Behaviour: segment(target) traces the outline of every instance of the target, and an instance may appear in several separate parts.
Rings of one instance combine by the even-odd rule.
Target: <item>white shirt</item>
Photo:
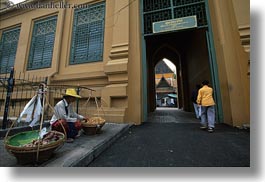
[[[76,122],[77,118],[78,120],[82,120],[85,118],[81,115],[79,115],[75,112],[74,112],[72,107],[69,103],[68,105],[67,101],[64,99],[60,101],[55,105],[54,110],[55,112],[51,119],[50,124],[53,124],[56,120],[60,119],[64,119],[68,122]],[[68,110],[68,115],[66,112],[66,106]]]

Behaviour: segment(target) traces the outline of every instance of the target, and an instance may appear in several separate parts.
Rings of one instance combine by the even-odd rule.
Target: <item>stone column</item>
[[[241,43],[232,1],[228,0],[217,1],[213,0],[209,0],[210,12],[212,26],[213,30],[215,47],[216,53],[219,76],[221,90],[223,110],[224,112],[224,122],[230,124],[234,126],[242,126],[242,124],[248,124],[250,121],[250,102],[248,72],[248,57],[244,54]]]
[[[112,35],[112,44],[107,63],[105,64],[104,71],[108,78],[109,84],[102,91],[102,98],[105,102],[105,110],[107,110],[106,115],[107,119],[112,120],[116,122],[124,122],[125,111],[128,106],[128,96],[127,92],[128,80],[128,66],[129,44],[129,0],[115,0],[114,5],[112,16],[113,16]]]

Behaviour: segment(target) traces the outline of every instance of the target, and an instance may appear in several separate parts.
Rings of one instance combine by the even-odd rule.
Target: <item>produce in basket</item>
[[[62,136],[57,132],[53,131],[49,131],[47,134],[46,133],[42,139],[35,139],[33,140],[29,143],[23,145],[23,147],[35,147],[39,145],[42,145],[40,146],[48,144],[52,142],[58,141]]]
[[[59,147],[62,146],[65,140],[65,136],[63,133],[55,131],[48,132],[47,134],[43,136],[43,139],[39,140],[39,131],[37,130],[34,130],[30,131],[22,132],[6,138],[5,142],[4,140],[6,150],[16,157],[18,163],[24,165],[22,164],[37,163],[41,163],[48,160],[52,157],[53,152]]]
[[[101,117],[92,117],[90,118],[84,122],[90,125],[101,125],[105,123],[105,119],[104,119]]]
[[[92,117],[88,119],[84,122],[82,122],[82,126],[83,130],[86,135],[93,135],[101,133],[101,129],[105,123],[105,119],[104,119],[100,117]]]

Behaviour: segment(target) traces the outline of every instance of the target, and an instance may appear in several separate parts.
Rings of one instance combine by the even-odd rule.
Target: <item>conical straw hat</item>
[[[76,90],[72,88],[68,88],[65,93],[61,94],[65,96],[70,96],[78,98],[81,98],[81,96],[77,94]]]

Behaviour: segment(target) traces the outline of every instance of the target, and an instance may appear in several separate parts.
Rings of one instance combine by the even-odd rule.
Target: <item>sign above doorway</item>
[[[196,15],[194,16],[190,16],[173,19],[162,21],[157,22],[153,22],[153,33],[158,33],[171,31],[187,29],[193,28],[197,27],[197,20]]]

